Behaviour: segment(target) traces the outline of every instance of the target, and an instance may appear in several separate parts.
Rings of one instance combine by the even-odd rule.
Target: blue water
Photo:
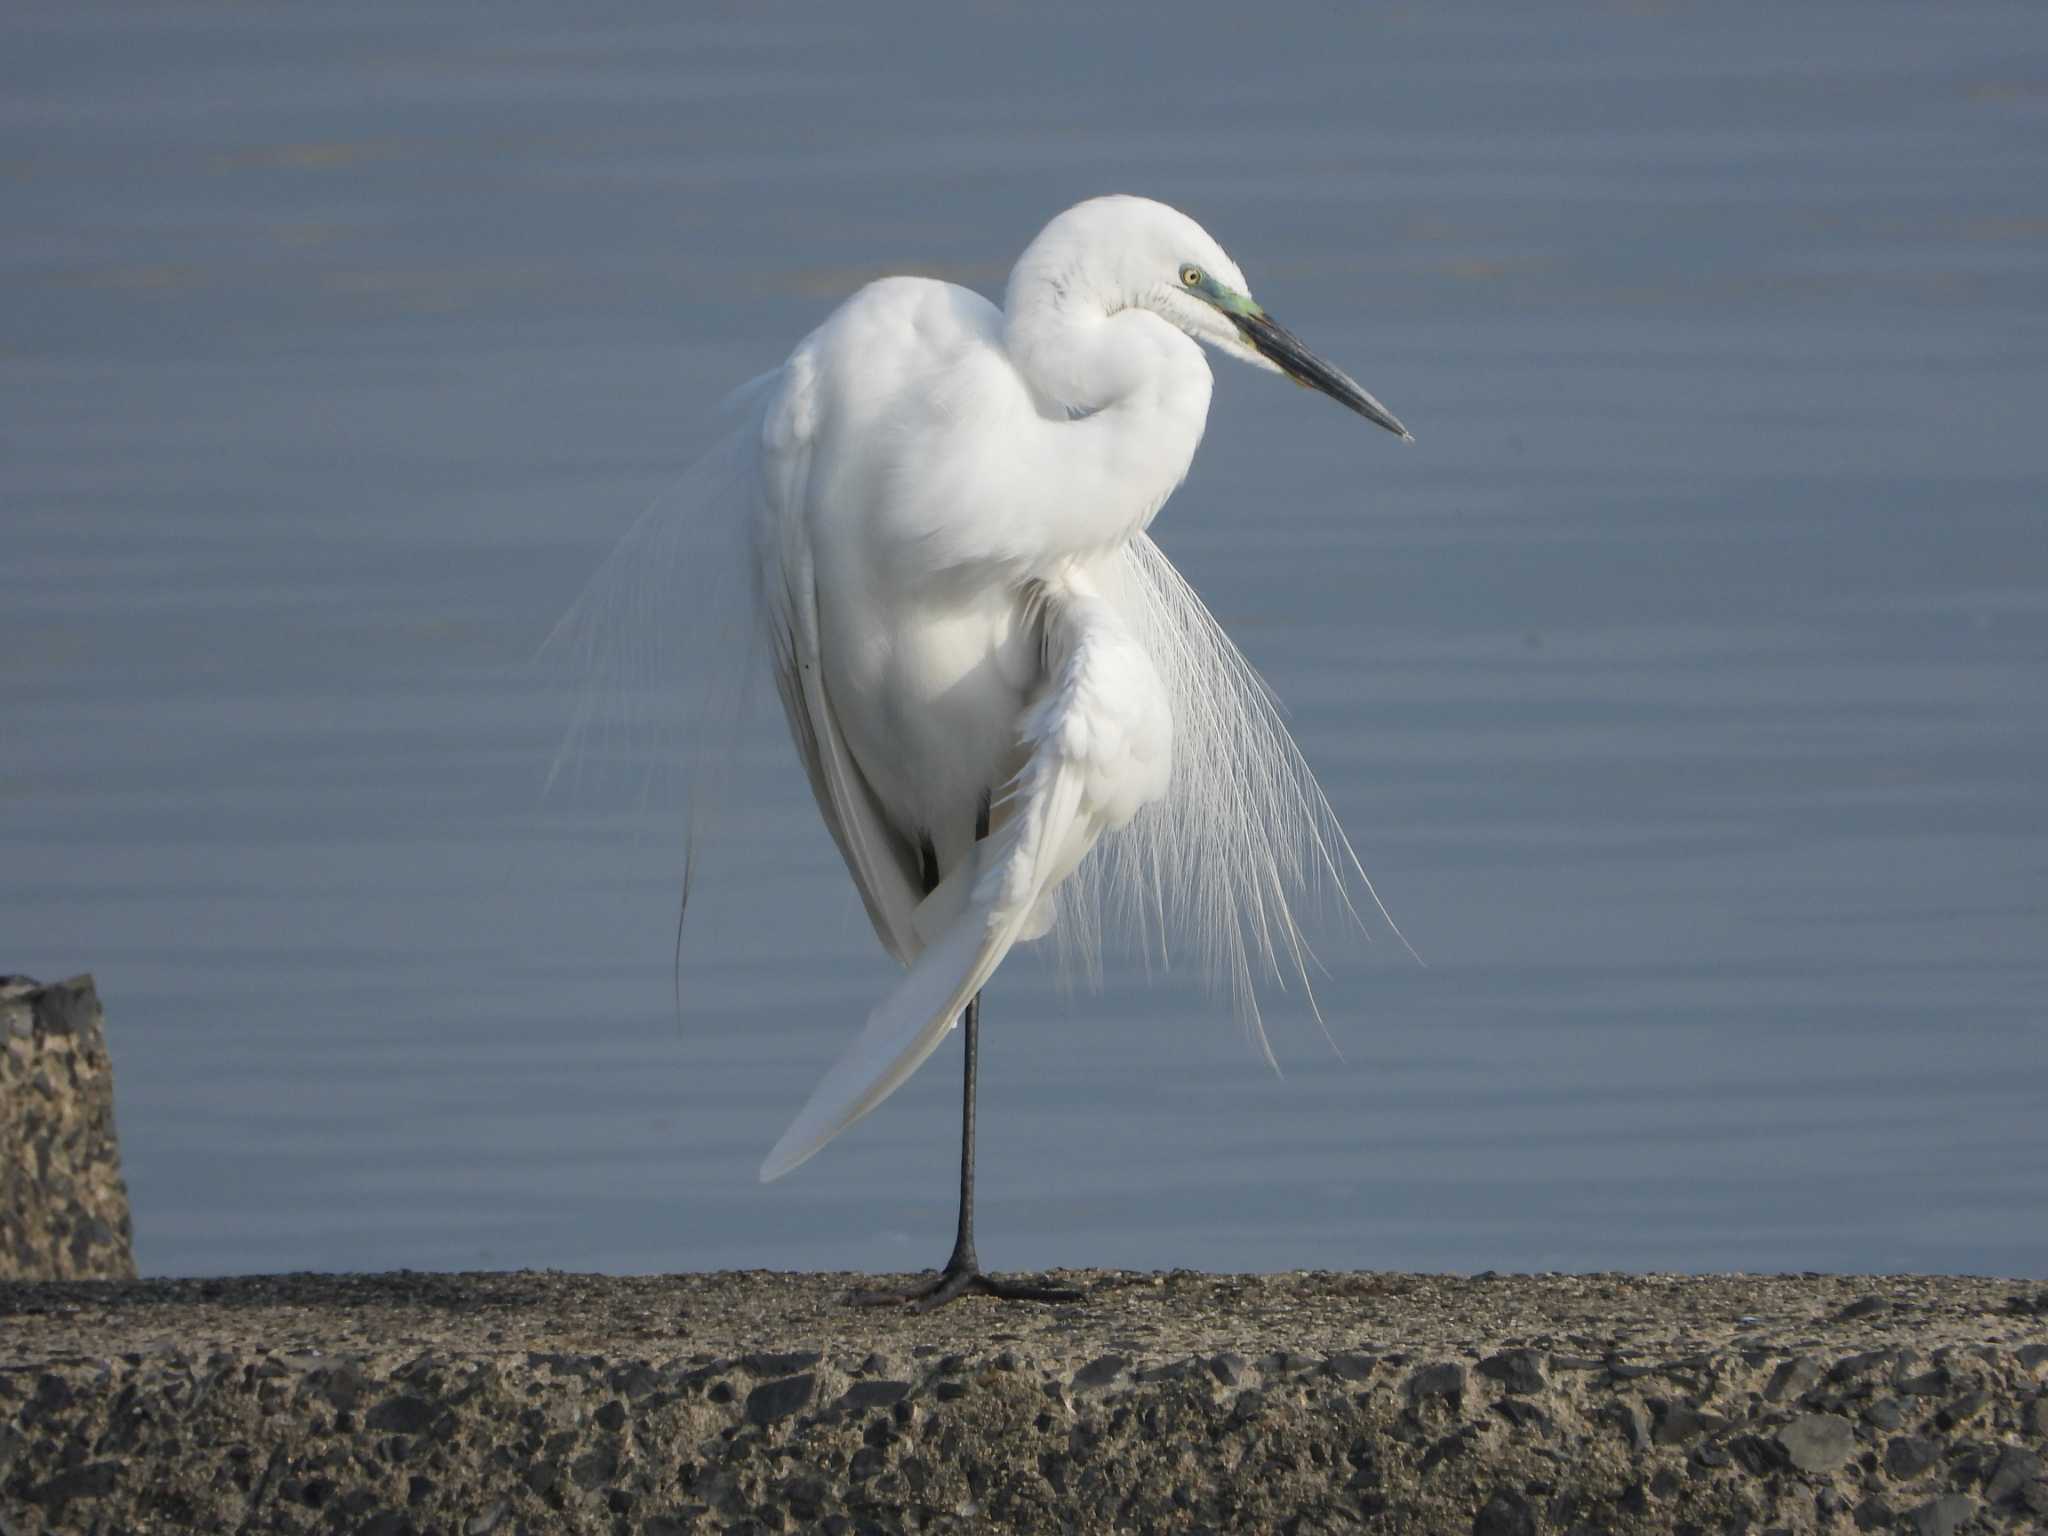
[[[1324,943],[1329,1041],[1298,1008],[1271,1012],[1280,1079],[1190,979],[1112,963],[1098,992],[1013,961],[988,997],[980,1247],[993,1266],[2048,1270],[2048,383],[2048,23],[2037,6],[1479,6],[1251,16],[1206,2],[1162,11],[989,5],[940,26],[906,6],[838,13],[186,5],[17,8],[0,27],[0,533],[0,970],[96,974],[108,1008],[140,1262],[147,1273],[464,1266],[909,1268],[937,1262],[952,1234],[957,1046],[813,1164],[764,1190],[753,1168],[890,976],[772,719],[745,746],[693,918],[678,1019],[669,973],[683,821],[669,799],[542,797],[572,700],[529,659],[610,545],[681,472],[701,419],[868,276],[914,267],[992,290],[1042,220],[1084,194],[1137,190],[1183,205],[1233,250],[1267,303],[1414,427],[1411,449],[1268,377],[1224,371],[1197,470],[1154,530],[1272,682],[1424,970],[1391,944]]]

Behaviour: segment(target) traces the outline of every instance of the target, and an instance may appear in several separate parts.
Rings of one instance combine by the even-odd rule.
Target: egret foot
[[[1074,1288],[1034,1282],[1002,1280],[985,1274],[971,1261],[965,1264],[951,1263],[932,1280],[898,1290],[859,1291],[852,1296],[852,1304],[860,1306],[900,1305],[916,1313],[928,1312],[971,1293],[1000,1300],[1054,1303],[1081,1301],[1082,1292]]]

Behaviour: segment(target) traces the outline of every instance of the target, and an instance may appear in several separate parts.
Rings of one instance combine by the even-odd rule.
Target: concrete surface
[[[2039,1283],[1960,1278],[1074,1274],[1086,1300],[1057,1308],[968,1300],[927,1318],[847,1306],[853,1276],[746,1273],[622,1279],[554,1274],[324,1276],[0,1285],[0,1522],[8,1533],[198,1529],[397,1533],[1035,1531],[1734,1532],[2035,1531],[2048,1521],[2048,1292]]]
[[[0,975],[0,1279],[126,1278],[134,1276],[130,1212],[114,1119],[113,1076],[100,1003],[90,975],[46,986],[25,977]]]

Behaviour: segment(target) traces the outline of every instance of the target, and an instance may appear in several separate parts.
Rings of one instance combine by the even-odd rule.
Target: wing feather
[[[890,825],[848,748],[825,686],[820,658],[818,596],[805,508],[815,429],[815,375],[807,349],[799,349],[784,369],[783,383],[767,400],[760,431],[755,514],[757,595],[778,694],[821,814],[842,855],[881,943],[899,962],[909,965],[921,946],[912,916],[921,898],[919,851]]]

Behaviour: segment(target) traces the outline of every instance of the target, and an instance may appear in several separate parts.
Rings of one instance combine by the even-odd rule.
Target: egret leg
[[[927,1312],[970,1293],[999,1299],[1056,1303],[1081,1300],[1077,1289],[1040,1283],[1000,1280],[981,1271],[974,1240],[974,1174],[979,1022],[981,995],[978,991],[963,1012],[964,1055],[960,1200],[955,1246],[944,1268],[934,1279],[903,1290],[857,1292],[852,1299],[856,1305],[907,1305],[912,1311]],[[976,839],[986,838],[989,828],[989,806],[985,795],[977,816]],[[937,883],[935,861],[927,857],[925,879],[927,895]]]

